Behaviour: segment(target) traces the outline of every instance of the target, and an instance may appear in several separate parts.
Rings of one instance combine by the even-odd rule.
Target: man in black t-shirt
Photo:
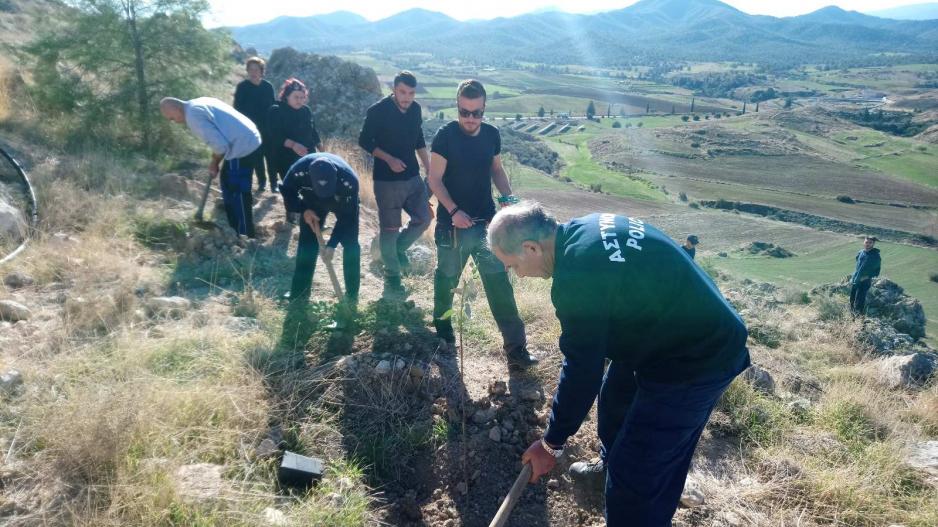
[[[385,292],[400,295],[405,294],[401,281],[401,271],[406,271],[409,265],[406,251],[428,227],[432,217],[426,185],[420,177],[420,168],[417,162],[418,154],[426,172],[429,166],[429,159],[422,128],[422,114],[420,105],[414,101],[417,79],[410,71],[402,71],[394,78],[393,93],[369,107],[359,138],[359,145],[374,157],[373,180],[380,227],[379,242],[385,270]],[[401,211],[406,211],[411,219],[402,233]]]
[[[469,257],[473,258],[479,270],[490,309],[502,335],[509,366],[515,368],[528,367],[537,361],[527,352],[525,329],[518,312],[511,285],[504,267],[485,245],[487,224],[495,214],[495,205],[492,198],[493,183],[502,196],[498,201],[504,205],[514,201],[509,181],[500,159],[501,142],[498,128],[482,122],[486,99],[484,87],[476,79],[461,82],[457,92],[458,119],[441,127],[433,140],[429,182],[432,191],[439,201],[435,239],[438,250],[438,263],[434,278],[434,324],[438,335],[449,349],[456,342],[450,317],[445,316],[452,308],[454,289]]]
[[[234,96],[234,108],[247,117],[256,125],[261,135],[263,142],[266,146],[267,141],[266,118],[268,109],[275,103],[275,97],[273,85],[263,78],[266,65],[264,60],[256,56],[248,59],[245,64],[248,77],[237,85]],[[259,192],[263,191],[267,184],[267,173],[265,165],[265,146],[252,154],[252,163],[257,179]],[[272,192],[277,190],[271,187]]]

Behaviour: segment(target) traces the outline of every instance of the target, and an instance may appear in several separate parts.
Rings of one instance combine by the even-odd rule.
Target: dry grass
[[[4,121],[10,116],[10,112],[12,105],[12,89],[10,76],[11,74],[11,66],[7,63],[5,59],[0,59],[0,122]]]

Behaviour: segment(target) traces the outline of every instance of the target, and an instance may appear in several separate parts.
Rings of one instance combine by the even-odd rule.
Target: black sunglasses
[[[460,117],[467,118],[472,117],[478,119],[483,118],[485,110],[481,109],[470,111],[462,108],[458,108],[458,112]]]

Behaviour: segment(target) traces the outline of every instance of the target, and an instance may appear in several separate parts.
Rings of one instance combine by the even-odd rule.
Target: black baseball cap
[[[687,241],[691,243],[693,245],[697,245],[699,242],[697,235],[690,235],[687,237]]]
[[[337,170],[334,164],[328,160],[323,158],[314,159],[309,168],[309,177],[310,185],[318,198],[331,198],[336,194]]]

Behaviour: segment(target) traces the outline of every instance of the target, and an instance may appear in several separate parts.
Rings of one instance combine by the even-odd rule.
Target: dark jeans
[[[266,148],[263,146],[250,155],[254,174],[256,177],[258,189],[263,190],[267,185],[267,170],[265,161],[268,156],[266,154]]]
[[[696,445],[714,407],[729,384],[749,363],[748,352],[741,357],[742,362],[724,373],[685,383],[664,383],[648,380],[639,373],[613,362],[607,368],[598,402],[598,431],[602,444],[601,455],[606,463],[606,517],[608,526],[663,527],[670,526],[682,492]]]
[[[454,229],[449,226],[438,224],[435,231],[435,239],[438,250],[438,263],[434,278],[434,298],[433,319],[438,337],[452,343],[455,339],[451,318],[442,318],[453,306],[453,290],[458,284],[458,279],[471,255],[479,271],[489,306],[503,338],[503,346],[508,355],[519,354],[526,351],[525,327],[519,315],[511,284],[504,266],[485,245],[486,224],[480,223],[468,229]]]
[[[852,313],[856,315],[862,315],[865,311],[866,297],[871,285],[871,280],[863,280],[853,284],[850,293],[850,308]]]
[[[253,153],[241,159],[226,160],[223,164],[220,177],[220,182],[225,210],[229,225],[239,234],[243,234],[253,238],[255,234],[253,219],[253,198],[251,192],[251,177],[253,169],[252,162],[256,153],[261,150],[260,148]]]
[[[381,254],[386,276],[399,277],[401,273],[398,255],[404,253],[423,233],[429,226],[431,217],[426,186],[420,176],[415,176],[405,181],[374,181],[374,190],[378,211],[380,230],[379,235]],[[404,210],[410,217],[407,227],[401,232],[402,221],[401,214]]]
[[[343,248],[343,271],[345,286],[345,294],[347,298],[357,300],[360,287],[360,269],[361,251],[358,239],[359,225],[358,203],[346,206],[335,212],[336,223],[333,229],[333,235],[339,235],[339,242]],[[315,271],[319,250],[319,244],[314,232],[304,220],[300,219],[300,232],[296,260],[296,265],[291,287],[291,302],[308,301],[311,295],[312,279]],[[319,214],[321,221],[325,219],[325,214]]]

